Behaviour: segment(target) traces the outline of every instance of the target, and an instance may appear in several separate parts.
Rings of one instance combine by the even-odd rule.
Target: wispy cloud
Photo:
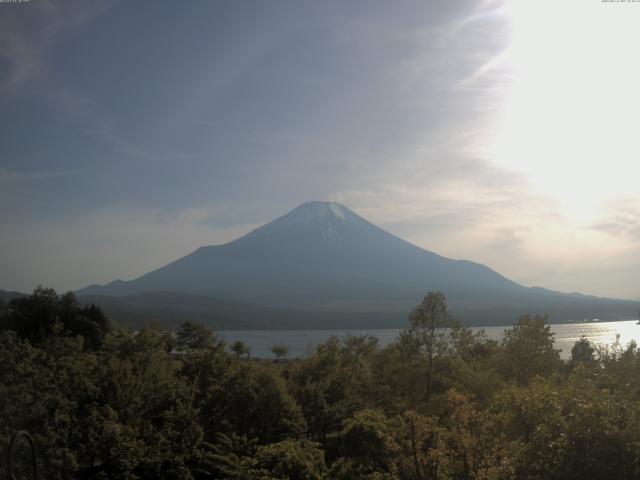
[[[137,159],[144,161],[164,162],[180,160],[194,156],[194,154],[183,152],[173,152],[161,151],[157,148],[142,146],[128,138],[120,129],[116,120],[102,110],[92,99],[65,86],[60,86],[55,88],[51,88],[43,95],[56,111],[64,112],[64,118],[78,126],[77,133],[81,133],[87,137],[100,143],[116,156],[129,160]]]
[[[81,171],[14,171],[4,167],[0,167],[0,184],[4,183],[37,181],[55,178],[80,175]]]
[[[640,242],[640,203],[632,200],[627,200],[608,204],[606,210],[606,218],[601,221],[591,225],[588,228],[605,233],[612,236],[625,238],[636,242]]]
[[[0,92],[24,86],[46,74],[45,67],[45,57],[54,41],[54,37],[60,33],[77,28],[93,20],[108,8],[108,2],[101,0],[86,2],[75,0],[64,2],[55,2],[51,0],[39,0],[20,4],[0,4],[0,56],[8,63],[9,67],[4,77],[0,79]],[[5,12],[10,9],[22,9],[18,12]]]

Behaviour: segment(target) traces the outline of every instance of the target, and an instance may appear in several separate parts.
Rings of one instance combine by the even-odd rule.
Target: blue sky
[[[616,135],[600,135],[596,143],[575,151],[573,145],[595,128],[579,110],[586,100],[593,104],[593,118],[628,125],[639,93],[630,86],[622,98],[591,89],[596,83],[577,88],[575,78],[594,78],[587,57],[605,62],[608,72],[633,84],[637,72],[626,66],[633,51],[602,51],[582,41],[594,27],[632,45],[637,40],[631,20],[640,20],[640,7],[569,1],[562,9],[545,0],[532,7],[517,1],[314,2],[284,1],[86,2],[32,1],[18,4],[0,4],[0,198],[0,288],[27,290],[40,283],[62,290],[139,275],[204,245],[226,242],[310,199],[337,200],[379,225],[423,247],[448,256],[479,261],[524,284],[640,299],[637,280],[640,263],[639,196],[623,182],[639,170],[631,162],[640,151],[631,131]],[[608,152],[617,157],[605,159],[589,152]],[[576,182],[575,172],[583,170],[586,180]]]

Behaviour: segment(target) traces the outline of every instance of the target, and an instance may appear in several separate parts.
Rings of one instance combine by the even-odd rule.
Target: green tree
[[[14,332],[1,332],[0,337],[0,398],[0,435],[4,441],[17,429],[26,429],[34,435],[42,458],[44,478],[62,479],[101,474],[107,478],[167,478],[169,472],[183,469],[197,451],[202,431],[195,421],[197,416],[192,404],[192,388],[177,376],[178,364],[166,351],[151,333],[144,330],[138,333],[116,332],[108,337],[104,348],[95,352],[84,349],[82,338],[52,335],[36,345],[17,337]]]
[[[239,340],[237,340],[231,344],[230,349],[236,356],[238,358],[239,358],[245,355],[249,358],[250,356],[250,348],[243,342]]]
[[[215,443],[220,433],[243,435],[251,439],[255,438],[262,444],[279,441],[302,432],[306,426],[300,408],[287,390],[287,386],[278,369],[252,362],[241,361],[222,349],[215,349],[200,355],[183,359],[182,374],[195,387],[194,402],[199,411],[200,423],[204,429],[206,441]]]
[[[420,339],[409,330],[402,330],[396,340],[383,349],[374,359],[375,367],[375,387],[377,404],[384,408],[385,412],[398,415],[409,409],[417,410],[425,406],[427,399],[427,363],[425,359],[425,352]]]
[[[12,299],[6,307],[4,315],[0,319],[0,329],[14,330],[20,337],[25,338],[34,343],[43,342],[49,335],[58,334],[73,336],[82,336],[85,343],[85,348],[94,350],[101,348],[111,327],[110,323],[101,310],[96,305],[80,306],[77,302],[75,295],[70,292],[60,296],[52,288],[45,288],[38,286],[30,297]]]
[[[167,338],[163,333],[146,327],[137,333],[121,331],[109,338],[104,351],[99,358],[99,368],[94,381],[100,388],[99,405],[104,405],[100,413],[105,419],[104,433],[95,437],[95,444],[89,446],[90,450],[97,453],[105,470],[110,478],[126,477],[134,472],[144,478],[168,478],[185,469],[187,465],[198,452],[198,446],[202,438],[202,429],[198,422],[197,411],[193,402],[193,386],[179,374],[181,365],[166,349]]]
[[[571,350],[569,365],[572,367],[582,364],[592,367],[597,363],[596,356],[596,349],[588,339],[583,335],[573,346]]]
[[[616,478],[636,478],[638,470],[638,408],[632,406],[636,401],[613,394],[606,389],[602,389],[583,365],[579,365],[567,380],[560,383],[548,378],[537,377],[526,386],[509,388],[497,399],[495,407],[507,420],[501,427],[502,432],[511,437],[512,445],[509,457],[512,462],[516,478],[526,480],[542,479],[557,480],[580,480],[586,478],[597,480]]]
[[[208,328],[206,326],[189,321],[184,321],[175,332],[175,347],[179,352],[190,353],[213,348],[215,337],[213,332]]]
[[[200,474],[195,478],[209,478],[240,479],[253,479],[256,465],[255,455],[258,444],[256,439],[248,439],[245,435],[229,434],[220,433],[214,442],[205,442],[201,443],[202,455],[194,465],[195,474]]]
[[[388,471],[388,440],[390,433],[389,423],[384,413],[378,410],[363,410],[355,413],[353,417],[346,420],[341,434],[341,445],[340,450],[341,456],[349,459],[360,474],[367,475],[377,471],[383,473]]]
[[[499,428],[499,415],[487,410],[482,410],[466,396],[451,388],[447,393],[447,406],[450,412],[440,421],[446,432],[444,440],[446,447],[446,468],[452,477],[462,480],[486,480],[498,478],[513,478],[512,463],[504,460],[509,458],[509,444],[504,433]]]
[[[504,332],[501,347],[499,366],[500,370],[506,378],[514,380],[521,384],[525,384],[536,375],[546,376],[559,369],[561,364],[559,352],[554,346],[553,334],[546,322],[547,316],[533,316],[526,315],[520,317],[512,328]]]
[[[457,324],[448,310],[445,296],[439,292],[429,292],[418,306],[409,315],[410,323],[410,327],[409,331],[411,335],[418,339],[419,343],[425,350],[427,368],[426,401],[430,399],[432,392],[433,384],[434,358],[438,355],[443,352],[447,345],[446,338],[446,334],[442,329],[446,327],[452,327]]]
[[[324,443],[328,433],[337,432],[342,428],[343,422],[357,411],[371,406],[375,396],[375,375],[372,369],[374,357],[377,351],[377,339],[370,336],[340,338],[332,337],[323,344],[318,346],[308,358],[292,366],[291,373],[291,388],[304,413],[312,438]]]
[[[276,344],[271,347],[272,354],[273,353],[276,357],[276,361],[278,361],[282,358],[287,358],[289,351],[289,346],[284,344]]]
[[[392,431],[389,444],[390,468],[393,478],[400,478],[408,480],[436,479],[443,468],[443,464],[447,458],[446,446],[442,440],[443,429],[439,427],[436,418],[419,415],[415,412],[409,411],[394,419],[392,423]]]
[[[260,478],[278,480],[323,480],[326,469],[324,452],[319,448],[319,444],[305,440],[285,440],[280,442],[258,447],[255,455],[256,467],[255,478]]]

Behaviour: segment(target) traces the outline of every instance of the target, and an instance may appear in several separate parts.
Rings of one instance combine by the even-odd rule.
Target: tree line
[[[569,479],[640,479],[640,351],[636,344],[597,346],[583,338],[576,342],[567,361],[561,359],[544,316],[521,316],[498,342],[457,323],[449,314],[443,294],[430,292],[409,316],[408,327],[389,345],[382,349],[373,336],[331,338],[304,358],[283,362],[252,361],[242,345],[225,345],[211,329],[186,321],[173,332],[148,326],[135,331],[112,326],[97,306],[79,306],[72,294],[58,295],[51,289],[37,288],[31,296],[0,305],[0,449],[4,450],[15,430],[28,430],[34,437],[39,448],[43,479],[192,479],[297,480],[406,479],[410,480]]]

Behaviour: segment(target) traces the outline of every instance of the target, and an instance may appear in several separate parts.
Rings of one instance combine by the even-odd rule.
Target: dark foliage
[[[12,299],[3,308],[3,313],[0,317],[0,330],[13,330],[20,337],[28,340],[33,343],[43,342],[48,336],[56,334],[75,336],[82,336],[88,349],[98,349],[104,344],[105,338],[110,329],[110,323],[101,310],[95,305],[80,306],[77,302],[76,297],[70,292],[59,296],[54,289],[39,287],[34,290],[32,295],[28,297]]]
[[[636,344],[596,346],[583,338],[574,345],[569,362],[560,359],[544,317],[521,317],[498,343],[453,322],[441,295],[430,294],[411,316],[411,326],[390,345],[381,349],[373,337],[332,338],[303,359],[286,362],[249,362],[244,344],[230,351],[205,327],[187,322],[172,334],[148,327],[135,332],[118,329],[111,331],[98,308],[78,306],[72,295],[57,296],[52,290],[38,288],[30,298],[12,300],[0,308],[0,444],[4,449],[12,433],[22,428],[32,433],[41,451],[41,468],[46,479],[155,479],[334,480],[363,479],[522,480],[640,479],[640,385],[640,351]]]

